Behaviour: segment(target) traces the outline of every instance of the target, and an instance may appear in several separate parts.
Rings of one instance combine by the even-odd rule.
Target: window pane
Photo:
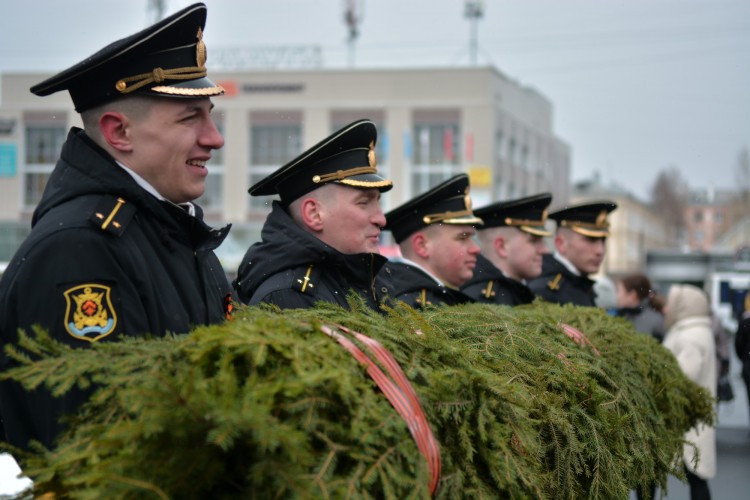
[[[249,171],[249,186],[253,185],[269,175],[280,167],[302,152],[302,124],[252,124],[251,129],[250,153],[251,163]],[[250,208],[254,211],[266,211],[270,208],[272,200],[279,197],[254,197],[250,196]]]
[[[61,148],[65,140],[65,128],[57,126],[27,126],[25,131],[26,133],[26,164],[54,164],[59,156]]]
[[[253,125],[251,128],[251,164],[256,165],[266,165],[270,164],[280,166],[290,160],[301,152],[301,125],[271,124],[273,125]]]
[[[459,145],[460,147],[458,124],[454,123],[443,123],[441,124],[416,124],[414,130],[414,135],[415,143],[414,147],[415,155],[415,162],[422,164],[439,165],[443,164],[458,165],[460,156]]]
[[[66,137],[66,128],[61,116],[48,116],[25,116],[24,120],[29,120],[24,127],[25,138],[24,167],[23,201],[25,208],[32,208],[38,204],[43,194],[44,188],[58,158]]]
[[[206,211],[221,210],[222,206],[222,200],[223,168],[215,167],[209,167],[210,170],[205,182],[205,190],[203,195],[194,202]]]
[[[461,153],[460,111],[447,109],[449,110],[415,110],[413,115],[412,146],[413,151],[411,168],[412,176],[411,196],[418,196],[461,171]]]
[[[45,187],[50,174],[48,173],[27,173],[25,176],[25,185],[24,204],[28,207],[32,207],[37,205],[41,199]]]

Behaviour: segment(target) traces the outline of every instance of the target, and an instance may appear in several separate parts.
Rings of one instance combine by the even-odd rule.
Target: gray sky
[[[572,148],[573,181],[600,172],[605,182],[616,181],[644,199],[660,168],[676,165],[691,187],[730,188],[735,182],[735,170],[740,149],[750,147],[750,4],[747,0],[485,0],[485,15],[478,25],[479,65],[491,64],[519,83],[533,87],[553,102],[555,130]],[[74,63],[114,40],[149,25],[148,0],[0,0],[0,33],[0,71],[23,70],[58,71]],[[357,67],[423,67],[469,65],[469,23],[463,16],[464,0],[357,0],[364,7],[355,57]],[[211,66],[211,49],[243,46],[316,45],[322,48],[325,68],[348,66],[347,30],[343,20],[344,0],[206,0],[209,7],[205,37]],[[182,0],[165,0],[168,14],[193,2]]]

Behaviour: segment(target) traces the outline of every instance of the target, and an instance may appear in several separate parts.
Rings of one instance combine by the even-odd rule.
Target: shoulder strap
[[[313,264],[309,264],[306,268],[302,268],[305,272],[297,272],[293,273],[291,287],[301,293],[309,295],[315,295],[316,287],[318,285],[321,272],[320,269]]]
[[[496,292],[493,290],[494,280],[489,280],[486,282],[486,286],[485,288],[481,290],[482,296],[486,298],[486,299],[490,299],[496,295]]]
[[[89,218],[89,222],[103,231],[111,233],[121,237],[137,210],[135,206],[122,198],[109,195],[103,195]]]
[[[554,278],[547,283],[548,288],[553,291],[558,291],[560,288],[560,284],[562,281],[562,273],[558,273]]]

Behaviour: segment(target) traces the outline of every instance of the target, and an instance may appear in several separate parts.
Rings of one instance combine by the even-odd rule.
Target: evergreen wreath
[[[399,305],[382,317],[351,296],[349,310],[325,303],[308,310],[279,310],[269,306],[237,308],[232,322],[194,329],[190,334],[96,343],[89,349],[71,349],[38,330],[21,335],[18,346],[6,346],[6,354],[18,364],[0,376],[18,381],[30,390],[42,387],[58,395],[73,389],[92,393],[52,451],[37,445],[31,454],[11,449],[34,484],[22,497],[50,493],[73,498],[429,498],[431,472],[406,423],[358,361],[321,328],[354,330],[377,340],[394,356],[414,389],[440,448],[442,471],[437,498],[626,498],[631,490],[654,483],[666,490],[669,473],[684,478],[681,459],[684,433],[697,423],[714,421],[712,396],[684,376],[672,355],[648,336],[638,335],[628,321],[607,316],[601,309],[537,303],[513,308],[478,304],[415,310]]]

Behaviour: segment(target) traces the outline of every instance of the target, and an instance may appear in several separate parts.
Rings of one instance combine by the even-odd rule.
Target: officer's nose
[[[386,219],[381,207],[378,205],[376,210],[371,219],[371,222],[381,228],[385,227],[386,223]]]

